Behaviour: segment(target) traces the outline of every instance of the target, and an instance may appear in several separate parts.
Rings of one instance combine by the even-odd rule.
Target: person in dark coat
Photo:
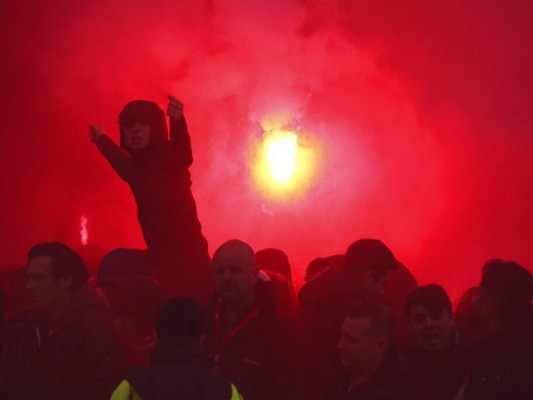
[[[213,372],[202,355],[201,349],[203,340],[207,329],[201,307],[191,299],[184,297],[177,297],[169,300],[161,309],[157,319],[157,333],[158,343],[151,356],[152,360],[151,364],[147,366],[137,366],[127,372],[125,378],[113,393],[111,400],[174,400],[190,399],[201,400],[243,400],[236,387],[227,380]]]
[[[119,115],[120,131],[120,148],[109,138],[100,126],[90,125],[90,138],[121,178],[129,184],[136,202],[138,219],[152,259],[152,268],[151,275],[166,286],[172,294],[180,294],[187,295],[202,301],[206,301],[211,291],[209,285],[209,257],[206,239],[203,237],[194,199],[191,190],[191,181],[189,169],[193,161],[189,134],[183,113],[183,104],[173,97],[169,96],[168,114],[170,118],[170,142],[168,136],[165,114],[153,101],[138,100],[128,103]]]
[[[412,338],[412,345],[405,352],[410,371],[411,392],[409,398],[413,400],[453,400],[460,388],[466,373],[466,363],[464,352],[457,346],[457,335],[455,330],[451,302],[446,292],[442,286],[435,284],[420,286],[411,293],[404,306],[406,316],[411,328]]]
[[[340,363],[344,373],[340,381],[340,393],[337,395],[331,392],[323,399],[369,400],[407,400],[404,394],[403,389],[406,374],[392,340],[392,318],[389,312],[384,306],[371,302],[362,302],[353,306],[347,314],[343,322],[341,330],[341,337],[337,346],[340,354]]]
[[[481,337],[476,357],[465,381],[464,400],[529,400],[533,398],[533,318],[531,305],[532,293],[532,277],[529,271],[515,262],[496,259],[488,262],[484,265],[478,293],[471,310],[471,322]]]
[[[249,245],[239,240],[230,240],[221,245],[213,255],[213,272],[215,287],[215,294],[206,311],[206,317],[208,326],[207,349],[214,359],[216,368],[221,374],[232,381],[247,400],[296,399],[294,389],[297,380],[295,374],[295,344],[288,320],[277,311],[274,293],[267,276],[263,273],[259,273],[254,263],[254,252]]]
[[[87,283],[89,274],[81,258],[67,246],[59,243],[43,243],[35,246],[29,251],[27,271],[28,281],[26,286],[35,308],[25,318],[18,320],[17,324],[11,327],[11,356],[8,371],[11,375],[8,399],[107,399],[119,380],[122,368],[114,329],[105,303]]]
[[[338,366],[338,356],[336,348],[340,335],[340,329],[346,314],[354,303],[367,300],[378,301],[383,293],[384,285],[397,265],[396,259],[388,247],[379,240],[371,239],[363,239],[355,242],[350,245],[343,259],[343,265],[337,269],[327,269],[308,282],[302,287],[298,295],[301,307],[294,317],[293,322],[296,328],[298,338],[306,349],[305,354],[307,358],[309,381],[324,379]]]

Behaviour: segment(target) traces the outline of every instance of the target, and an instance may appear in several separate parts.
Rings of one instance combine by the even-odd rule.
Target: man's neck
[[[243,302],[241,301],[235,301],[231,300],[223,302],[224,309],[227,316],[229,325],[233,326],[237,323],[239,318],[247,312],[252,307],[253,303],[253,297],[251,300]]]

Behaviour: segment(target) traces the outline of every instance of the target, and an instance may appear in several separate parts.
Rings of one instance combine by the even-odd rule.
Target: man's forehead
[[[35,272],[48,273],[51,263],[51,258],[48,256],[38,256],[29,260],[27,268],[27,272]]]
[[[358,317],[352,317],[348,316],[343,320],[342,330],[346,332],[355,333],[366,333],[371,326],[371,322],[368,318]]]
[[[248,267],[254,267],[254,255],[248,246],[243,243],[234,242],[232,243],[227,243],[221,246],[215,253],[213,257],[213,263],[216,267],[216,265],[230,265]]]

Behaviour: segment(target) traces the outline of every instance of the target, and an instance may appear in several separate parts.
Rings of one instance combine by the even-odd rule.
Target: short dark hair
[[[377,303],[368,301],[364,301],[356,303],[352,306],[346,315],[347,318],[361,318],[368,319],[372,325],[373,333],[383,335],[389,342],[392,338],[393,326],[393,320],[391,314],[387,308]]]
[[[64,244],[55,242],[48,243],[40,243],[31,248],[28,254],[28,260],[43,256],[50,258],[51,264],[50,273],[54,279],[72,277],[72,282],[70,288],[72,292],[76,292],[80,288],[87,283],[89,277],[89,273],[85,263],[77,253]]]
[[[158,315],[156,329],[157,336],[160,343],[175,345],[182,347],[186,347],[190,345],[194,339],[198,338],[207,332],[203,311],[199,305],[192,299],[185,297],[175,297],[166,302],[161,309]]]
[[[397,262],[391,250],[381,241],[367,238],[359,240],[351,244],[347,250],[343,262],[343,267],[354,272],[358,276],[367,271],[372,271],[375,280],[377,280],[391,271],[397,268]]]
[[[423,307],[433,314],[437,314],[444,310],[451,316],[452,314],[452,307],[450,299],[445,290],[442,286],[433,283],[416,288],[410,293],[404,305],[404,309],[405,315],[409,318],[410,309],[415,305],[419,305]]]
[[[497,311],[503,320],[518,318],[531,311],[532,287],[532,277],[530,272],[526,269],[513,261],[505,261],[498,259],[492,259],[485,264],[482,271],[482,276],[480,286],[494,302]]]

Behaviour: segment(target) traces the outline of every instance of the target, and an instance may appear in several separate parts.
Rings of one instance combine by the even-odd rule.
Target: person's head
[[[256,266],[260,269],[265,270],[275,271],[285,276],[292,285],[292,279],[291,266],[289,262],[288,257],[285,252],[279,249],[273,248],[267,248],[257,251],[255,254],[255,262]]]
[[[226,242],[219,247],[214,253],[212,262],[214,282],[216,293],[223,301],[244,306],[248,305],[253,301],[255,294],[255,287],[258,277],[258,270],[255,265],[253,249],[246,243],[239,240],[234,239]]]
[[[483,268],[481,281],[471,309],[470,320],[472,324],[479,332],[483,336],[487,337],[500,330],[508,324],[521,319],[524,316],[531,312],[532,286],[532,277],[529,271],[515,262],[494,259],[487,262]]]
[[[42,243],[34,246],[28,253],[27,280],[26,288],[35,307],[50,311],[62,306],[69,301],[71,294],[79,290],[82,286],[86,284],[89,277],[88,271],[81,257],[67,246],[60,243]]]
[[[118,248],[111,251],[104,256],[101,261],[97,271],[97,285],[101,288],[112,308],[116,308],[118,297],[125,282],[132,277],[137,276],[147,275],[149,269],[146,251],[134,249]]]
[[[263,272],[267,275],[271,282],[276,300],[277,310],[284,315],[290,315],[298,308],[298,301],[291,282],[283,275],[276,271],[265,269],[259,270]]]
[[[119,116],[119,122],[121,137],[121,147],[131,153],[134,153],[153,145],[159,144],[167,140],[168,134],[165,113],[155,102],[143,100],[136,100],[127,104],[121,112]]]
[[[344,255],[342,254],[338,254],[323,258],[319,257],[312,260],[308,265],[306,269],[305,281],[309,281],[322,272],[330,268],[337,269],[341,268],[343,263]]]
[[[192,299],[185,297],[176,297],[171,299],[164,304],[159,312],[157,319],[156,330],[157,337],[160,344],[174,346],[182,348],[191,347],[197,347],[201,339],[207,330],[203,312],[200,306]]]
[[[370,374],[378,369],[386,355],[390,346],[392,334],[392,318],[388,310],[384,307],[376,303],[370,302],[362,302],[353,306],[345,317],[341,330],[341,337],[337,346],[340,356],[341,365],[351,374],[360,375]]]
[[[351,244],[347,250],[343,260],[343,268],[351,272],[359,284],[365,288],[372,299],[376,300],[383,294],[384,286],[389,279],[391,273],[397,266],[397,262],[393,254],[390,250],[383,242],[373,239],[361,239]]]
[[[428,284],[430,285],[421,286],[412,291],[404,305],[405,314],[409,322],[413,339],[414,346],[427,351],[434,351],[443,350],[449,348],[452,342],[452,337],[454,330],[454,323],[451,302],[443,287],[436,284]]]

